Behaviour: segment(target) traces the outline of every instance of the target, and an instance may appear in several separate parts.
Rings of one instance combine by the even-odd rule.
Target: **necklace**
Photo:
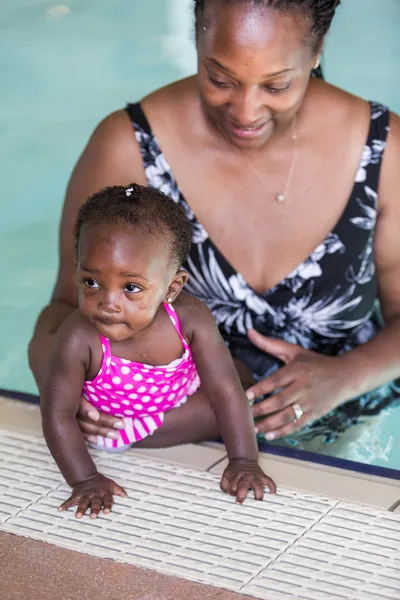
[[[283,191],[275,194],[275,200],[280,203],[286,202],[292,181],[298,157],[297,134],[297,115],[294,115],[292,122],[292,132],[291,139],[294,145],[293,150],[293,155],[288,176],[285,187]],[[247,160],[242,151],[238,148],[239,151],[245,159],[248,166],[253,173],[262,185],[264,186],[265,182],[262,178],[258,172],[251,163]]]

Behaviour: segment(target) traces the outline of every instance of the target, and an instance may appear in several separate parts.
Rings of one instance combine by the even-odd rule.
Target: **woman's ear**
[[[321,58],[323,53],[325,42],[325,35],[319,44],[314,56],[314,61],[313,70],[317,70],[320,67],[321,63]]]
[[[174,276],[171,281],[169,286],[168,291],[165,297],[164,302],[172,303],[177,297],[182,290],[184,286],[188,280],[188,274],[185,270],[181,269]]]

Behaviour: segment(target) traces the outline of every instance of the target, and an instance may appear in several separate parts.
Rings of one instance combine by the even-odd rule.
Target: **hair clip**
[[[131,188],[126,189],[126,196],[129,197],[131,196],[134,190],[133,187],[129,187]]]

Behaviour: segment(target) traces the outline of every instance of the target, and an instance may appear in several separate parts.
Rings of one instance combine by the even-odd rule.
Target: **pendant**
[[[278,202],[284,202],[285,200],[285,195],[282,193],[278,193],[276,196],[277,203]]]

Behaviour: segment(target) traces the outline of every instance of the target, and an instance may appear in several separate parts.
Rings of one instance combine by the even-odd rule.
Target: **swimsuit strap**
[[[163,307],[164,307],[172,322],[186,350],[189,346],[185,338],[182,333],[181,327],[178,315],[172,305],[168,303],[163,303]],[[102,346],[103,355],[102,364],[106,365],[108,361],[109,364],[112,357],[110,343],[109,339],[105,337],[100,334],[100,339]]]
[[[102,346],[103,355],[102,364],[107,364],[107,359],[109,359],[108,362],[109,364],[111,360],[111,352],[110,343],[109,339],[99,334],[100,335],[100,339]]]
[[[178,315],[173,307],[170,303],[163,303],[163,307],[164,307],[172,322],[179,335],[182,342],[185,348],[185,349],[189,349],[189,346],[185,338],[182,333],[181,327]]]

